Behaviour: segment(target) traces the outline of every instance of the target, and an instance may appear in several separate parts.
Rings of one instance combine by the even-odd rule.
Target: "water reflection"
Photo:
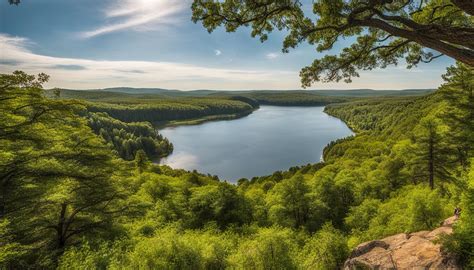
[[[250,178],[254,176],[266,175],[278,170],[285,170],[292,166],[314,163],[320,161],[323,149],[329,142],[352,134],[351,130],[341,121],[324,113],[322,107],[289,107],[263,106],[258,110],[246,117],[234,120],[210,122],[199,125],[168,128],[159,131],[174,144],[174,151],[172,155],[161,160],[161,164],[166,164],[174,168],[181,168],[189,170],[195,169],[203,173],[209,173],[234,182],[243,177]]]

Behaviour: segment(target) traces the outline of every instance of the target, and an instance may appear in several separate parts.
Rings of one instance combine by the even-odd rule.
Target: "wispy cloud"
[[[275,53],[268,53],[267,55],[266,53],[266,58],[272,60],[270,59],[275,59],[279,57],[279,54]]]
[[[55,57],[33,53],[31,45],[37,46],[27,39],[20,37],[15,37],[0,33],[0,73],[9,73],[19,69],[32,74],[44,72],[52,76],[46,87],[58,87],[80,89],[102,88],[117,86],[146,87],[158,87],[176,89],[294,89],[301,88],[297,69],[290,71],[267,69],[262,70],[241,68],[216,68],[205,66],[172,62],[132,61],[113,61]],[[419,69],[427,76],[423,76],[411,70],[393,68],[361,72],[361,78],[355,78],[353,84],[337,83],[317,83],[313,87],[317,89],[336,89],[359,88],[388,89],[419,88],[437,87],[442,81],[440,75],[444,73],[444,69]]]
[[[88,38],[109,33],[128,29],[137,30],[144,30],[159,29],[159,26],[168,25],[172,25],[178,23],[177,15],[187,8],[189,5],[189,0],[117,0],[114,4],[107,7],[104,12],[104,17],[108,22],[94,29],[80,33],[80,37]]]
[[[53,68],[67,70],[82,70],[87,69],[83,66],[77,65],[65,65],[60,64],[50,67]]]
[[[214,50],[216,56],[220,56],[222,54],[221,50],[215,49],[217,50]]]
[[[34,53],[28,48],[29,40],[0,33],[0,60],[0,73],[9,73],[15,70],[20,69],[30,73],[44,72],[51,75],[51,80],[46,87],[58,87],[84,89],[118,86],[178,88],[183,89],[196,89],[200,88],[215,89],[234,89],[265,88],[271,87],[275,88],[290,87],[283,81],[298,85],[298,77],[296,72],[269,70],[249,70],[205,67],[195,65],[171,62],[131,61],[114,61],[53,57]]]

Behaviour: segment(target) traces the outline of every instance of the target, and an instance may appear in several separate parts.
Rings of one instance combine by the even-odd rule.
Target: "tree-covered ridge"
[[[126,123],[115,119],[104,113],[87,113],[88,124],[96,134],[98,134],[115,149],[120,157],[127,160],[133,160],[138,150],[144,150],[148,157],[155,158],[166,156],[173,151],[173,145],[165,138],[157,132],[149,122],[136,122]]]
[[[245,115],[253,111],[245,103],[249,105],[254,109],[262,105],[291,106],[324,106],[329,104],[347,102],[362,97],[391,96],[416,96],[429,94],[432,90],[406,90],[402,91],[390,90],[386,91],[364,90],[347,90],[277,91],[272,90],[256,91],[218,91],[204,90],[186,91],[155,89],[118,88],[118,89],[89,90],[85,91],[61,89],[47,90],[47,95],[53,97],[56,90],[62,98],[86,100],[90,102],[89,106],[92,110],[112,113],[113,110],[115,116],[124,121],[131,121],[126,119],[136,119],[132,121],[141,121],[160,122],[175,121],[209,117],[226,118],[225,115]],[[136,112],[142,114],[146,107],[151,117],[127,117],[123,116],[125,109],[131,116]],[[156,112],[163,116],[156,116]],[[238,101],[233,103],[228,101]]]
[[[349,101],[350,97],[336,97],[321,95],[314,92],[292,91],[239,91],[235,92],[215,91],[203,96],[200,91],[183,92],[181,97],[169,96],[165,94],[136,94],[107,91],[82,91],[58,89],[61,98],[88,100],[88,109],[93,112],[106,112],[112,117],[127,122],[147,121],[154,123],[164,123],[172,121],[186,120],[216,116],[235,115],[245,115],[262,105],[293,106],[323,106],[328,104]],[[53,90],[48,90],[48,95],[53,96]],[[198,96],[193,96],[192,92],[199,92]],[[177,95],[175,91],[170,91],[172,95]]]
[[[54,91],[59,91],[61,97],[74,99],[99,100],[120,102],[118,101],[128,102],[136,100],[162,99],[166,98],[185,97],[203,97],[226,96],[248,96],[254,94],[260,95],[269,94],[283,94],[287,96],[305,94],[313,94],[318,96],[335,97],[366,97],[389,96],[419,96],[428,94],[433,92],[437,89],[408,89],[396,90],[386,89],[374,90],[372,89],[328,90],[239,90],[225,91],[227,90],[188,90],[190,91],[155,88],[143,88],[118,87],[111,88],[84,90],[62,89],[53,89],[45,90],[47,96],[54,97]]]
[[[242,95],[256,100],[261,105],[291,106],[322,106],[333,103],[338,103],[350,100],[350,98],[346,97],[336,97],[326,96],[315,94],[311,92],[301,92],[297,91],[293,92],[289,91],[284,91],[280,93],[272,91],[267,92],[263,91],[256,91],[254,92],[250,92]]]
[[[325,112],[331,115],[339,118],[346,122],[351,128],[359,132],[368,131],[383,133],[387,136],[398,138],[404,134],[408,134],[406,129],[415,126],[417,122],[423,115],[427,115],[432,109],[430,105],[439,103],[442,99],[441,95],[436,94],[434,95],[424,96],[416,98],[398,98],[400,97],[367,99],[341,104],[331,104],[325,108]],[[406,110],[414,113],[408,116],[405,114]],[[396,128],[400,127],[406,127],[401,130]],[[426,103],[425,100],[433,100]]]
[[[111,104],[94,102],[88,103],[87,108],[90,112],[104,112],[116,119],[126,122],[150,122],[155,123],[176,120],[182,120],[191,119],[214,115],[243,114],[247,114],[254,109],[250,104],[234,100],[210,99],[202,99],[190,102],[172,102],[164,101],[159,103],[147,104],[129,104],[125,105],[119,104]]]
[[[460,65],[447,72],[445,83],[436,94],[416,99],[384,99],[358,101],[333,107],[335,114],[358,109],[377,122],[358,135],[333,144],[325,154],[325,162],[301,167],[263,177],[239,180],[239,185],[231,185],[212,176],[151,164],[143,151],[138,151],[133,161],[123,161],[88,127],[85,119],[77,115],[81,105],[68,100],[44,98],[39,87],[46,77],[41,74],[39,81],[22,73],[2,76],[0,140],[2,146],[0,163],[2,206],[0,234],[7,244],[0,245],[0,266],[7,268],[38,267],[42,268],[145,269],[337,269],[347,257],[350,248],[361,242],[401,232],[408,232],[434,228],[459,204],[463,211],[453,236],[445,239],[446,247],[457,253],[468,268],[473,266],[473,209],[472,120],[472,70]],[[370,102],[374,102],[374,111],[370,111]],[[393,135],[384,130],[399,131]],[[351,120],[348,113],[344,120]]]
[[[89,112],[102,112],[106,113],[113,118],[126,122],[149,122],[155,124],[165,124],[170,121],[195,119],[207,117],[217,117],[247,115],[259,106],[252,100],[247,98],[223,97],[172,97],[154,94],[133,94],[102,91],[82,91],[74,90],[56,89],[47,91],[47,96],[55,97],[54,91],[57,91],[57,95],[63,99],[83,100]]]

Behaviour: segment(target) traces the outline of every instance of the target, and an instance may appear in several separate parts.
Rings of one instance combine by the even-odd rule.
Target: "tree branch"
[[[451,0],[451,2],[457,6],[459,8],[468,14],[472,16],[474,16],[474,1],[472,0]]]

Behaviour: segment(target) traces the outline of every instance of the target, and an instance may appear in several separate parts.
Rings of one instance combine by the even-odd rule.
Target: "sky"
[[[74,89],[91,89],[113,87],[140,87],[188,90],[199,89],[230,90],[278,89],[285,90],[301,89],[299,70],[324,54],[316,52],[314,46],[303,44],[284,55],[281,50],[285,32],[273,32],[264,44],[255,38],[251,38],[249,29],[243,28],[233,33],[227,33],[221,28],[210,34],[200,24],[191,22],[191,0],[24,0],[17,6],[10,6],[6,0],[0,0],[0,73],[10,73],[15,70],[21,70],[33,74],[43,72],[52,76],[46,87],[56,87]],[[391,89],[436,88],[442,83],[441,75],[454,61],[445,56],[429,64],[423,64],[414,69],[406,69],[402,60],[399,66],[363,72],[351,83],[316,83],[309,89]],[[337,54],[340,49],[350,44],[350,40],[340,40],[331,51],[324,53]]]

